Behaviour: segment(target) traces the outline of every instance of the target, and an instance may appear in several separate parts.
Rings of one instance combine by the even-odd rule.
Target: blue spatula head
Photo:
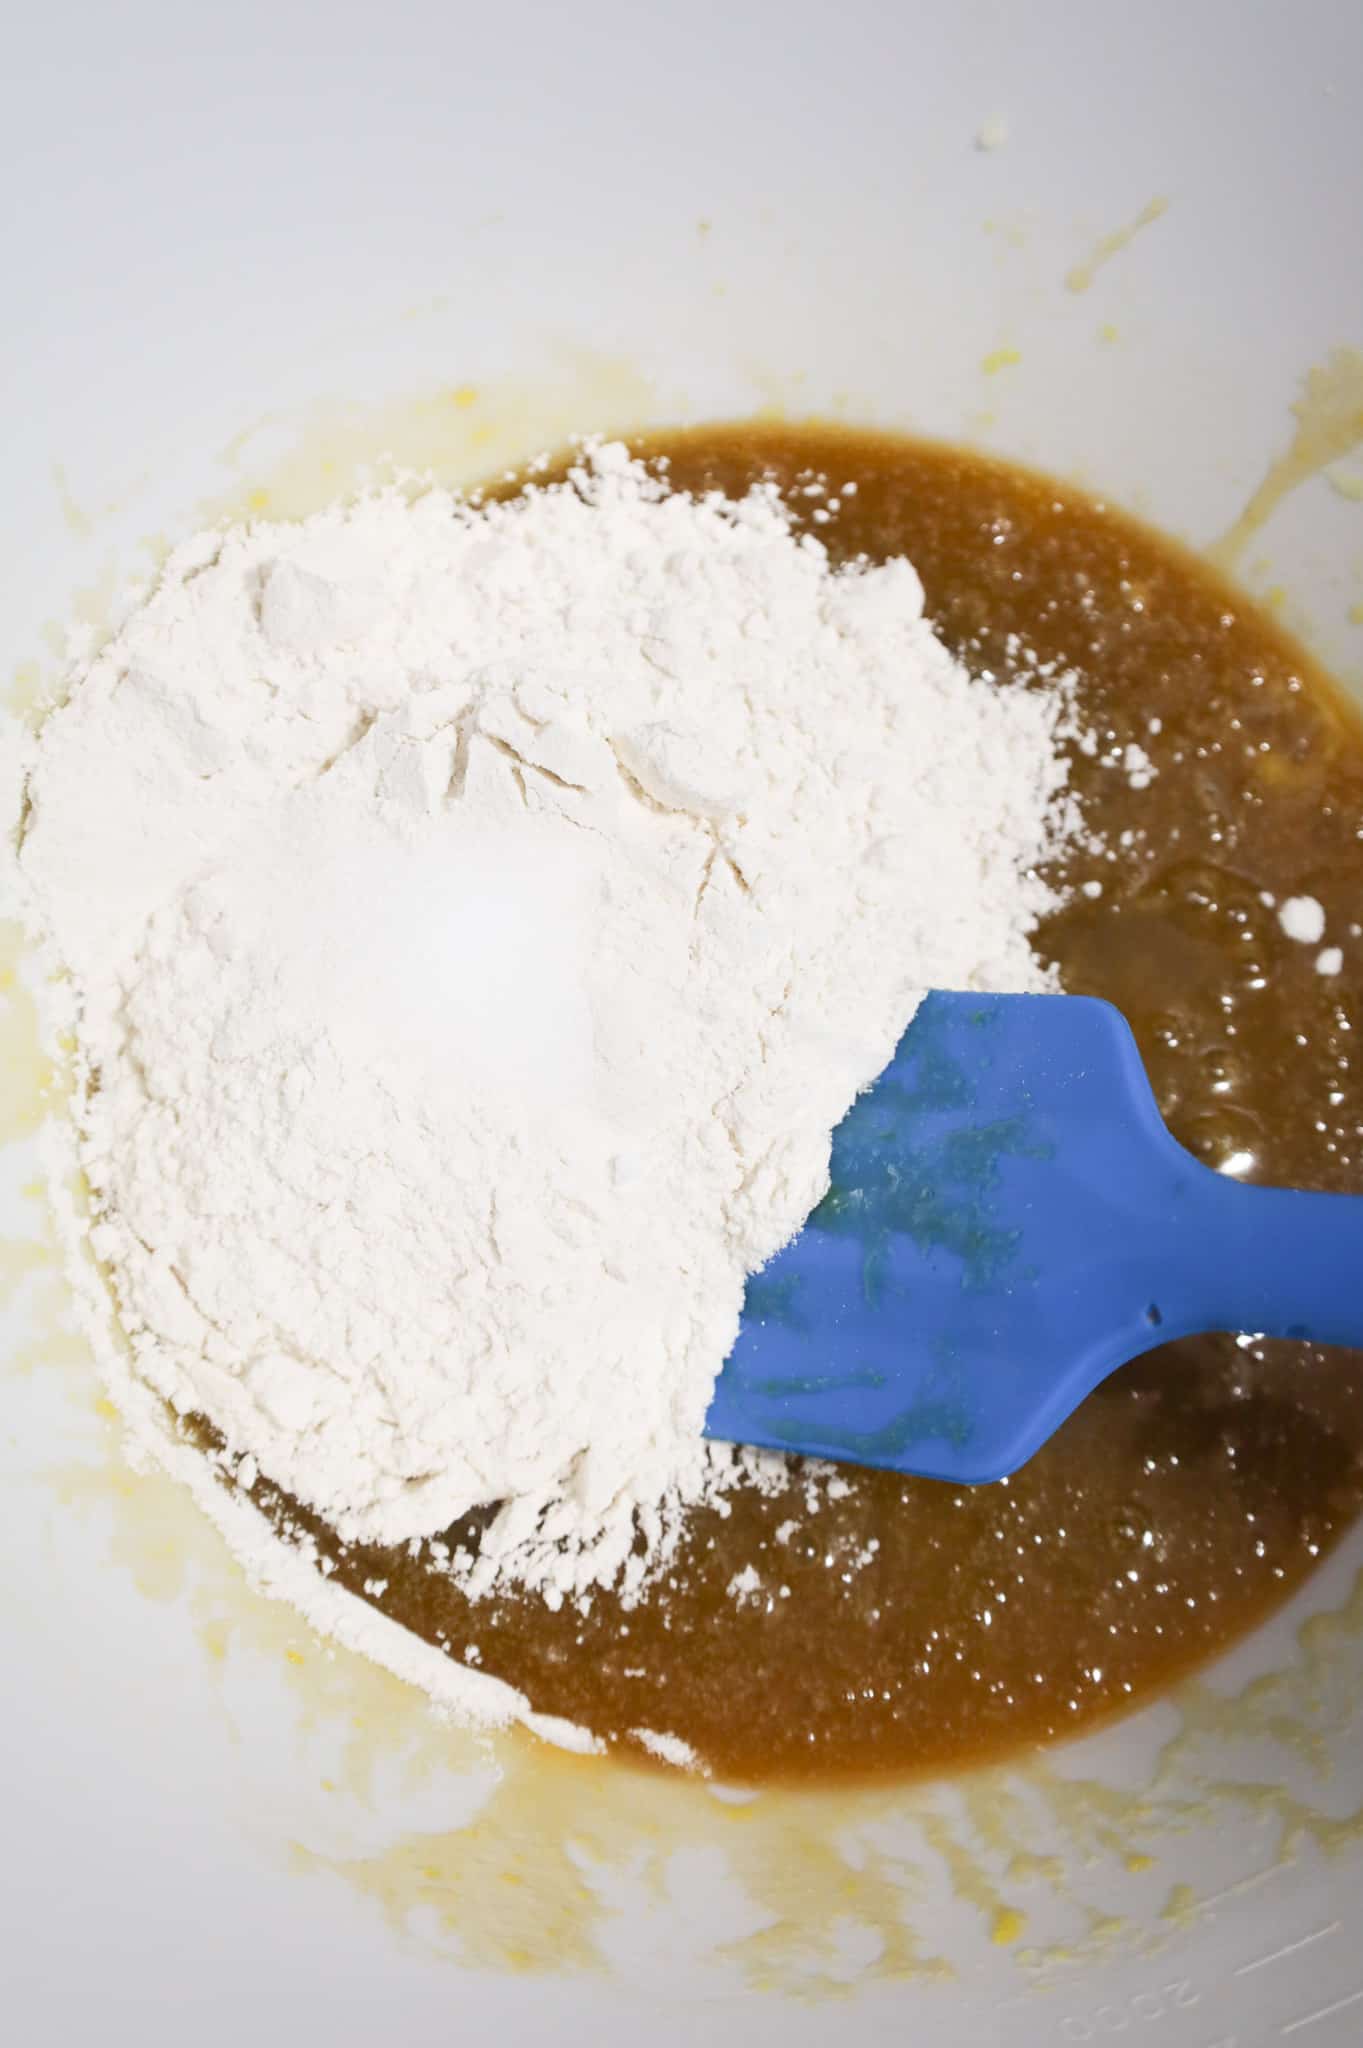
[[[740,1337],[719,1379],[707,1421],[707,1435],[969,1483],[1002,1477],[1020,1465],[1109,1371],[1155,1344],[1196,1330],[1244,1328],[1337,1341],[1363,1340],[1363,1201],[1243,1187],[1196,1162],[1163,1127],[1127,1022],[1107,1003],[1082,997],[931,994],[921,1006],[884,1075],[855,1104],[834,1135],[830,1191],[795,1240],[749,1283]]]

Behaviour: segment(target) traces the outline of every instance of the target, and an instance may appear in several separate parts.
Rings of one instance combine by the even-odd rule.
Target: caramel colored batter
[[[632,1611],[599,1597],[586,1616],[523,1599],[470,1603],[406,1550],[346,1550],[291,1502],[351,1590],[386,1580],[379,1606],[412,1630],[524,1690],[534,1704],[630,1746],[640,1728],[679,1736],[728,1782],[936,1771],[1046,1742],[1143,1701],[1256,1624],[1305,1577],[1363,1506],[1363,1355],[1211,1336],[1169,1345],[1113,1376],[1009,1482],[969,1490],[848,1469],[846,1493],[809,1513],[797,1465],[786,1493],[697,1514],[675,1572]],[[1363,1180],[1363,731],[1301,649],[1191,556],[1075,489],[953,448],[830,428],[713,427],[645,443],[679,486],[742,490],[767,473],[789,488],[826,476],[828,497],[793,497],[802,519],[838,507],[813,527],[836,557],[909,555],[943,638],[974,667],[1012,672],[1022,650],[1080,673],[1083,722],[1100,736],[1097,757],[1076,753],[1072,778],[1108,851],[1065,862],[1067,903],[1035,941],[1071,990],[1108,996],[1128,1014],[1171,1129],[1200,1158],[1257,1179],[1348,1191]],[[1265,897],[1317,896],[1344,970],[1321,975],[1314,948],[1287,939]],[[1158,773],[1137,789],[1117,762],[1129,743],[1143,747]],[[742,1599],[729,1589],[750,1566],[758,1584]]]

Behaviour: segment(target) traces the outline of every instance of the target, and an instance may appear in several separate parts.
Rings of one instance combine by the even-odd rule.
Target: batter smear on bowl
[[[608,1741],[740,1779],[937,1769],[1054,1737],[1142,1699],[1261,1619],[1350,1521],[1363,1493],[1363,1360],[1240,1338],[1188,1340],[1122,1370],[1009,1482],[971,1491],[706,1446],[698,1434],[749,1273],[786,1240],[826,1189],[830,1128],[888,1057],[926,987],[1064,988],[1109,996],[1129,1015],[1174,1134],[1225,1172],[1322,1188],[1357,1188],[1363,1090],[1350,1063],[1363,964],[1363,744],[1351,717],[1297,648],[1181,551],[1070,489],[951,449],[824,430],[713,428],[578,459],[572,483],[485,507],[395,493],[293,528],[196,540],[45,727],[30,777],[23,869],[74,980],[93,1247],[108,1269],[127,1346],[105,1355],[138,1440],[189,1478],[267,1583],[468,1712],[558,1716]]]

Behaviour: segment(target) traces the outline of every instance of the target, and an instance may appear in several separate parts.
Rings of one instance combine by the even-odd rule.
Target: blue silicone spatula
[[[856,1102],[833,1136],[831,1190],[788,1247],[749,1282],[739,1338],[716,1384],[706,1435],[966,1483],[1001,1479],[1022,1464],[1109,1372],[1160,1342],[1198,1332],[1227,1331],[1363,1345],[1363,1198],[1253,1186],[1204,1166],[1179,1145],[1162,1123],[1128,1024],[1109,1003],[1080,996],[931,994],[920,1007],[885,1073]]]

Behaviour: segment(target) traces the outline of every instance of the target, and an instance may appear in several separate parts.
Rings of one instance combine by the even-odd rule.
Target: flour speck
[[[1324,907],[1312,896],[1301,895],[1286,898],[1278,908],[1278,920],[1286,936],[1297,942],[1309,945],[1318,945],[1324,935],[1326,923]]]

